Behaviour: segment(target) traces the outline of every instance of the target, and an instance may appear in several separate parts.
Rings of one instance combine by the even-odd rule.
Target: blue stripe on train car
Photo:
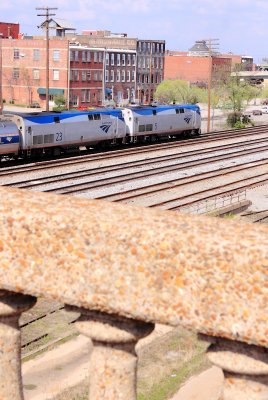
[[[19,143],[19,135],[15,136],[8,135],[6,136],[0,136],[0,145],[4,145],[14,143]]]
[[[24,118],[24,119],[34,123],[41,124],[55,123],[54,117],[58,118],[60,121],[81,116],[99,114],[106,115],[110,115],[118,118],[123,120],[122,117],[122,110],[95,110],[93,111],[78,111],[57,113],[53,114],[53,113],[33,115],[25,114],[20,114],[20,116]]]
[[[184,109],[196,111],[199,115],[200,114],[200,110],[199,106],[195,105],[187,104],[182,104],[178,105],[172,105],[168,106],[162,105],[164,106],[148,107],[142,107],[144,106],[138,107],[129,107],[132,111],[139,115],[143,115],[145,116],[152,115],[154,112],[159,113],[167,111],[172,110],[183,108]]]

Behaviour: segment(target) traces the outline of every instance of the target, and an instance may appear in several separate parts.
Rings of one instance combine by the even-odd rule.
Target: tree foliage
[[[53,100],[55,104],[55,108],[54,106],[53,111],[60,111],[68,109],[66,107],[66,105],[67,101],[63,95],[59,94],[55,95]]]
[[[155,99],[161,102],[168,103],[174,102],[179,103],[190,103],[194,104],[198,102],[202,101],[202,98],[206,97],[205,90],[194,86],[190,86],[187,81],[179,80],[163,80],[158,86],[155,93]]]

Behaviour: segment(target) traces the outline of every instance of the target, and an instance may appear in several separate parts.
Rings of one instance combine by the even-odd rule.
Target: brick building
[[[114,34],[109,31],[89,31],[83,31],[83,34],[74,36],[68,35],[69,39],[76,42],[93,48],[98,47],[103,47],[110,58],[113,52],[116,60],[114,67],[114,73],[116,77],[112,83],[110,79],[112,72],[111,64],[107,67],[106,86],[109,91],[109,96],[113,98],[115,102],[119,102],[127,100],[130,93],[130,101],[134,100],[139,102],[146,103],[150,102],[153,98],[154,93],[158,84],[162,81],[164,76],[165,40],[140,40],[136,38],[129,38],[126,33],[118,33]],[[122,66],[124,56],[126,60],[133,59],[135,54],[136,64]],[[123,57],[120,65],[116,65],[118,58]],[[120,77],[126,77],[124,83]],[[134,77],[134,66],[135,68],[135,80]],[[129,72],[130,74],[130,82],[129,79]]]
[[[180,79],[188,81],[191,84],[196,84],[202,86],[207,86],[211,72],[212,74],[212,80],[216,81],[225,76],[230,74],[232,70],[245,71],[251,71],[254,69],[253,58],[249,56],[245,56],[235,55],[231,53],[226,54],[222,54],[210,51],[206,41],[202,40],[196,42],[187,52],[173,51],[167,51],[165,57],[165,79]]]
[[[19,35],[19,32],[20,28],[18,23],[12,23],[4,22],[0,22],[0,37],[4,38],[3,39],[7,38],[18,39]]]
[[[70,55],[69,88],[69,107],[81,107],[98,106],[102,105],[103,97],[103,73],[104,49],[98,48],[91,49],[86,46],[75,45],[70,44]]]
[[[210,75],[211,67],[213,76],[218,76],[223,74],[227,74],[231,72],[231,59],[227,57],[216,56],[208,57],[210,56],[182,55],[178,54],[173,54],[173,52],[168,52],[165,57],[165,79],[178,79],[185,80],[193,84],[201,86],[206,86]]]
[[[64,96],[69,107],[79,107],[100,106],[112,102],[113,104],[124,105],[130,102],[136,102],[149,103],[152,99],[157,86],[163,79],[164,67],[165,41],[149,40],[139,40],[135,38],[128,38],[126,34],[113,34],[108,31],[86,31],[84,35],[75,35],[74,28],[63,20],[51,19],[49,24],[56,30],[56,36],[49,38],[49,93],[50,109],[54,104],[55,95],[60,94]],[[25,36],[18,33],[19,39],[2,39],[2,46],[3,63],[2,68],[2,95],[5,102],[26,105],[37,102],[44,107],[46,102],[46,41],[44,37],[37,37]]]
[[[3,99],[8,103],[18,103],[24,105],[28,105],[35,101],[45,104],[45,95],[46,91],[45,87],[46,77],[46,42],[43,37],[42,39],[16,39],[18,40],[6,39],[2,39],[2,91]],[[69,45],[67,40],[51,39],[49,43],[50,47],[49,53],[50,65],[49,75],[50,99],[52,102],[54,94],[62,94],[66,96],[69,90],[68,75],[68,63]]]

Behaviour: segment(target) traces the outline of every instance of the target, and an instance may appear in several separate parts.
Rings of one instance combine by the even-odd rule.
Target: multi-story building
[[[107,86],[109,94],[116,102],[124,101],[128,99],[128,95],[130,92],[130,99],[143,103],[147,103],[151,101],[157,86],[164,78],[165,40],[140,40],[136,38],[129,38],[126,33],[115,34],[108,31],[83,31],[82,35],[77,35],[71,38],[81,44],[91,47],[102,47],[106,49],[106,54],[110,54],[114,53],[114,57],[119,57],[119,52],[123,56],[124,53],[127,61],[129,59],[134,59],[134,54],[136,59],[135,72],[135,80],[134,78],[134,66],[133,62],[122,69],[123,79],[125,73],[128,77],[129,71],[128,67],[133,67],[130,71],[130,82],[127,77],[124,83],[121,78],[121,72],[115,62],[113,66],[110,64],[107,70]],[[111,82],[109,73],[113,78],[113,74],[117,74],[117,77]],[[132,82],[131,86],[122,84]],[[115,82],[120,77],[121,82]],[[135,96],[132,95],[134,89],[135,91]],[[120,85],[116,85],[112,83],[120,83]],[[70,39],[72,35],[67,35]],[[119,66],[123,67],[121,62]],[[109,72],[113,70],[114,66],[114,72]]]
[[[109,102],[112,100],[117,104],[124,105],[131,102],[134,102],[136,97],[136,50],[112,49],[105,49],[105,67],[104,65],[105,75],[104,90],[105,100]]]
[[[2,39],[2,92],[3,100],[9,103],[17,103],[25,105],[29,105],[34,101],[38,101],[42,104],[45,104],[46,84],[46,41],[43,39]],[[64,40],[50,40],[49,58],[50,62],[49,77],[49,94],[51,102],[55,94],[60,94],[67,96],[69,89],[68,71],[69,47],[68,41]]]
[[[216,53],[210,50],[205,41],[197,41],[189,50],[188,52],[172,51],[167,51],[165,57],[165,79],[180,79],[188,81],[190,84],[194,84],[202,86],[206,86],[211,75],[215,82],[222,78],[230,74],[232,70],[241,71],[252,71],[254,66],[252,57],[246,56],[235,55],[231,53],[225,54]]]
[[[103,102],[103,77],[104,49],[98,48],[91,49],[86,46],[76,45],[70,44],[69,49],[70,53],[69,66],[69,107],[77,107],[100,106]]]
[[[157,40],[137,40],[137,86],[138,98],[141,103],[150,103],[153,99],[154,95],[157,85],[161,83],[164,78],[165,47],[165,41]]]
[[[84,107],[105,105],[109,103],[120,105],[124,105],[130,102],[148,103],[153,99],[153,95],[157,86],[163,79],[165,46],[165,41],[149,40],[140,40],[127,37],[127,34],[113,34],[109,31],[87,31],[82,35],[78,35],[67,33],[75,29],[63,20],[51,19],[49,23],[56,33],[49,41],[49,94],[50,108],[54,105],[54,96],[60,94],[65,97],[68,107]],[[26,36],[18,34],[19,39],[2,39],[2,48],[3,63],[2,68],[2,91],[3,99],[8,103],[20,103],[24,105],[29,105],[35,101],[43,107],[46,103],[46,81],[47,67],[46,60],[47,54],[45,37],[36,37]]]

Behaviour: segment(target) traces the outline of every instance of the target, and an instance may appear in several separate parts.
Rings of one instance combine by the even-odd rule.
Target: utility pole
[[[209,62],[208,81],[208,108],[207,127],[207,133],[211,132],[210,131],[211,111],[211,91],[212,81],[213,57],[213,53],[216,53],[216,49],[218,48],[219,44],[219,39],[213,39],[209,38],[211,39],[205,39],[205,41],[209,49]]]
[[[36,10],[44,10],[45,12],[45,14],[37,14],[37,16],[45,16],[46,18],[45,22],[46,36],[46,111],[49,111],[49,18],[52,16],[57,15],[55,14],[50,13],[51,10],[57,10],[57,8],[47,7],[38,7],[40,8],[36,8]]]
[[[3,62],[2,64],[3,56],[3,35],[4,34],[0,33],[0,115],[2,115],[3,111],[3,83],[2,79],[3,73]]]

